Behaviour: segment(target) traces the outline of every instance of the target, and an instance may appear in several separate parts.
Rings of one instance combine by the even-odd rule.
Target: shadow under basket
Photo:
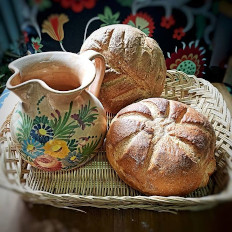
[[[122,181],[111,167],[106,158],[104,145],[92,160],[80,168],[68,171],[46,172],[40,170],[32,167],[20,158],[20,156],[12,142],[9,125],[11,115],[9,115],[2,128],[0,134],[0,185],[1,185],[16,192],[22,196],[24,200],[34,203],[51,205],[56,207],[76,209],[82,206],[88,206],[100,208],[114,208],[118,209],[135,208],[159,211],[166,211],[171,212],[179,210],[198,210],[212,207],[221,202],[232,200],[232,128],[231,115],[221,94],[208,81],[174,70],[169,70],[167,73],[166,83],[161,97],[168,99],[177,100],[191,106],[206,116],[209,120],[215,130],[217,139],[215,153],[217,164],[217,168],[214,174],[211,176],[207,186],[196,190],[185,197],[180,197],[172,196],[168,197],[156,196],[146,196],[135,190],[130,187]],[[114,115],[107,114],[108,127]]]

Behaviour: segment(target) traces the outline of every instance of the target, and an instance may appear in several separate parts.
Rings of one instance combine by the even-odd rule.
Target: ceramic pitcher
[[[7,83],[7,88],[12,91],[21,99],[14,110],[11,120],[11,132],[13,141],[19,151],[22,158],[33,166],[46,171],[69,170],[84,164],[92,158],[103,143],[106,130],[106,115],[102,105],[97,98],[105,70],[105,63],[102,55],[94,51],[88,51],[81,55],[65,52],[46,52],[27,56],[14,61],[8,67],[15,72],[9,79]]]

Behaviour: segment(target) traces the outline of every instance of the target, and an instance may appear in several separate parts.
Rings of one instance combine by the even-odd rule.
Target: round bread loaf
[[[156,41],[148,36],[140,30],[129,25],[117,24],[103,27],[93,32],[82,45],[80,52],[81,53],[87,50],[94,50],[102,54],[105,58],[107,66],[105,76],[101,88],[99,98],[107,112],[116,113],[121,109],[139,99],[143,99],[151,97],[159,97],[161,94],[163,89],[166,76],[166,66],[164,57],[162,51]]]
[[[180,102],[158,98],[150,98],[130,105],[118,112],[111,124],[106,139],[106,152],[108,160],[121,179],[129,185],[147,195],[160,195],[165,196],[176,195],[183,196],[193,191],[199,187],[207,185],[210,175],[214,172],[216,165],[214,154],[216,138],[214,131],[210,123],[203,115],[192,108]]]

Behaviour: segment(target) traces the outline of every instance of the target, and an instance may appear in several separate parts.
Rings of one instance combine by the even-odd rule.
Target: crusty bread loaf
[[[94,50],[102,54],[105,58],[107,67],[104,79],[101,88],[99,98],[106,110],[112,113],[116,113],[121,109],[137,100],[152,97],[157,97],[161,95],[163,89],[166,76],[166,66],[164,57],[162,51],[156,41],[148,36],[140,30],[129,25],[117,24],[119,25],[114,25],[103,27],[93,32],[82,45],[80,52],[81,53],[87,50]]]
[[[130,186],[148,195],[160,195],[164,196],[177,195],[185,195],[200,187],[205,186],[209,180],[209,176],[214,172],[216,165],[214,154],[216,138],[213,128],[207,119],[201,114],[192,108],[180,102],[158,98],[150,98],[130,105],[119,111],[112,122],[106,138],[106,152],[108,160],[121,179],[125,181]]]

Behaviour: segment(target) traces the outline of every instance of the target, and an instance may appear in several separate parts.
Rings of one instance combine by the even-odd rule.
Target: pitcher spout
[[[78,55],[72,53],[54,52],[45,52],[45,53],[29,55],[14,61],[8,65],[9,67],[14,73],[9,79],[7,83],[7,88],[12,91],[25,103],[30,99],[30,102],[37,95],[45,94],[49,93],[50,98],[53,94],[57,100],[60,101],[62,100],[62,95],[69,95],[70,98],[74,98],[80,93],[77,93],[81,91],[90,85],[93,80],[95,73],[95,69],[92,63],[87,67],[86,67],[84,59],[80,59]]]

